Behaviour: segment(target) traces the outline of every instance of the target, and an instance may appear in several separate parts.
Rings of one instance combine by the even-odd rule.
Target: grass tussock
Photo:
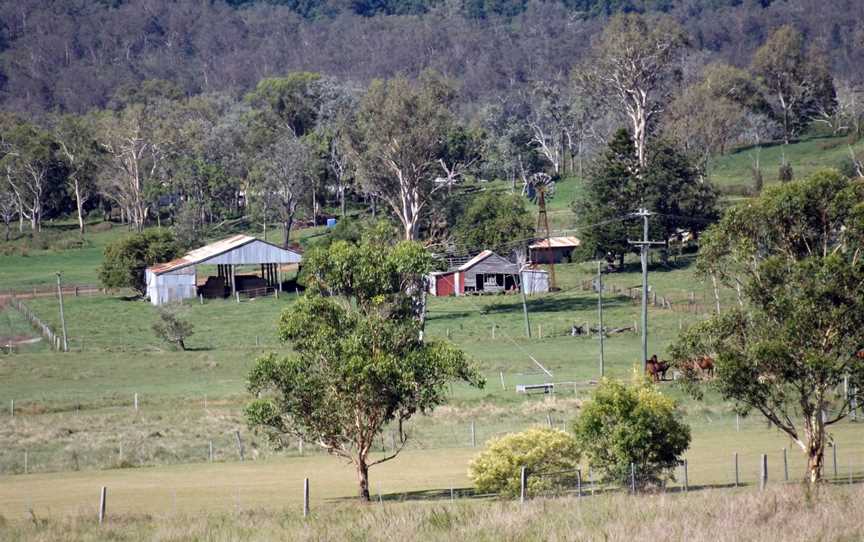
[[[102,528],[90,517],[81,516],[59,519],[33,517],[19,522],[0,521],[0,537],[7,541],[100,540],[147,540],[162,541],[185,540],[370,540],[391,541],[414,540],[539,540],[549,541],[568,540],[676,540],[720,542],[746,540],[856,540],[864,536],[864,488],[821,488],[817,496],[796,485],[764,492],[717,490],[672,495],[644,496],[611,495],[588,498],[537,499],[525,505],[510,501],[458,501],[454,503],[340,504],[318,511],[307,520],[295,511],[272,512],[250,511],[220,514],[111,517]]]

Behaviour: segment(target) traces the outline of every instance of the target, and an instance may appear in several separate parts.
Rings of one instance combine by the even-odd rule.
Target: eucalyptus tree
[[[64,161],[66,168],[66,183],[75,199],[77,217],[81,236],[85,233],[84,215],[83,211],[85,203],[96,193],[96,177],[101,157],[101,152],[97,143],[95,130],[90,118],[71,115],[65,115],[56,120],[54,127],[54,137],[57,143],[60,157]]]
[[[803,34],[791,26],[786,25],[777,29],[755,53],[752,61],[751,70],[765,89],[764,94],[773,116],[782,125],[784,141],[787,145],[819,112],[832,112],[836,107],[836,91],[825,60],[808,53],[805,49]]]
[[[58,176],[51,174],[57,169],[58,163],[56,143],[49,133],[28,122],[14,122],[4,125],[0,137],[0,167],[5,178],[7,185],[15,195],[21,216],[30,221],[31,231],[35,233],[40,231],[45,207],[51,193],[58,189],[57,182]]]
[[[687,37],[682,28],[670,18],[664,16],[652,17],[632,13],[613,16],[591,49],[586,59],[573,73],[579,90],[589,94],[608,107],[621,111],[629,121],[639,168],[645,168],[648,158],[648,137],[658,115],[663,111],[670,99],[679,73],[679,64],[687,42]]]
[[[864,184],[829,170],[814,174],[811,178],[767,188],[758,199],[734,207],[702,237],[698,268],[703,275],[713,277],[739,292],[739,305],[708,320],[694,324],[680,336],[672,351],[693,395],[700,398],[704,391],[692,359],[708,355],[714,360],[716,375],[708,384],[744,414],[755,410],[790,439],[806,455],[806,480],[811,483],[822,480],[825,448],[830,439],[828,429],[847,417],[855,404],[864,399],[864,367],[859,356],[864,344]]]
[[[454,98],[454,92],[450,84],[435,73],[427,72],[415,82],[400,76],[387,81],[374,81],[363,98],[350,139],[352,151],[364,190],[385,202],[402,226],[404,240],[415,240],[419,238],[421,221],[428,212],[438,192],[450,183],[436,182],[440,165],[439,160],[445,156],[446,139],[456,121],[450,107]]]
[[[280,340],[291,345],[293,353],[286,356],[271,353],[258,359],[248,377],[248,391],[256,397],[244,410],[250,425],[265,432],[279,446],[286,444],[288,437],[299,437],[354,465],[356,472],[360,499],[369,501],[369,468],[396,458],[409,440],[408,422],[416,415],[428,413],[445,401],[450,383],[461,381],[481,388],[484,381],[465,354],[449,343],[426,341],[421,339],[422,320],[417,313],[417,299],[423,292],[417,286],[432,267],[432,256],[416,242],[404,241],[394,244],[390,237],[371,236],[356,244],[338,240],[328,247],[312,251],[304,263],[309,288],[306,295],[281,315],[278,328]],[[386,427],[392,428],[394,447],[374,459],[370,454]]]

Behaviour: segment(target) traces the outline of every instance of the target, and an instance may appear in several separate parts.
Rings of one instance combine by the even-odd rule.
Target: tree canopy
[[[696,233],[705,229],[718,215],[716,193],[711,184],[700,177],[697,171],[686,156],[667,143],[659,141],[652,146],[646,167],[639,171],[634,145],[628,132],[622,129],[616,133],[603,154],[592,165],[583,195],[574,202],[573,208],[577,217],[583,249],[588,257],[610,253],[622,260],[624,255],[634,249],[627,240],[641,237],[642,224],[625,218],[639,207],[644,207],[657,214],[650,221],[650,234],[653,239],[668,240],[681,229]]]
[[[279,324],[279,338],[293,347],[294,355],[270,354],[258,359],[248,378],[248,390],[258,398],[246,407],[249,424],[263,430],[278,444],[287,434],[302,438],[351,463],[356,467],[360,499],[369,500],[368,468],[396,457],[410,437],[406,423],[416,414],[426,414],[445,401],[448,383],[459,380],[481,388],[484,381],[463,352],[448,343],[422,341],[422,322],[411,309],[419,292],[414,278],[428,272],[430,261],[423,248],[409,241],[394,246],[369,238],[358,246],[341,240],[322,250],[306,261],[311,282],[309,292],[282,315]],[[374,461],[368,457],[374,443],[386,426],[395,431],[397,447]]]
[[[505,256],[524,245],[535,235],[533,219],[525,207],[524,198],[514,194],[490,192],[485,192],[473,199],[458,221],[455,230],[455,235],[460,249],[469,252],[476,252],[485,248]]]
[[[105,288],[130,288],[143,296],[146,292],[145,269],[157,263],[170,261],[178,256],[180,251],[173,234],[169,230],[151,229],[140,233],[136,233],[112,242],[105,248],[103,260],[99,270],[100,281]]]
[[[715,277],[740,292],[739,307],[688,328],[672,349],[679,365],[691,380],[690,390],[698,397],[703,393],[691,360],[702,355],[713,357],[717,376],[710,383],[724,398],[734,401],[740,412],[757,411],[792,440],[807,457],[806,479],[813,483],[821,480],[827,428],[848,416],[852,400],[864,390],[864,366],[856,356],[864,345],[864,264],[861,259],[864,230],[864,185],[829,169],[807,179],[767,188],[757,200],[731,208],[720,222],[705,234],[698,264],[703,273]]]

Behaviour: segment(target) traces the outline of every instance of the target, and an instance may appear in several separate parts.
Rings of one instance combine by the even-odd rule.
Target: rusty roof
[[[567,248],[576,247],[581,244],[580,240],[574,236],[562,236],[560,237],[551,237],[547,239],[542,239],[528,247],[531,249],[560,248]]]

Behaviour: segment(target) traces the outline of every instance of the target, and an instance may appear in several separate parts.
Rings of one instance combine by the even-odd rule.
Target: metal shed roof
[[[241,234],[217,241],[189,252],[180,258],[165,263],[154,265],[148,269],[154,274],[159,275],[179,270],[190,266],[207,263],[232,263],[238,265],[268,263],[295,263],[300,261],[301,257],[297,252],[283,248],[263,240]],[[228,258],[233,261],[222,261],[222,256],[237,250],[253,243],[260,244],[263,252],[251,257]]]
[[[478,263],[482,261],[493,254],[495,253],[490,250],[484,250],[464,264],[460,266],[455,270],[460,271],[465,271],[469,269]]]
[[[533,249],[558,248],[568,248],[580,246],[581,242],[576,236],[562,236],[560,237],[551,237],[548,239],[543,239],[533,244],[531,244],[529,248]]]

